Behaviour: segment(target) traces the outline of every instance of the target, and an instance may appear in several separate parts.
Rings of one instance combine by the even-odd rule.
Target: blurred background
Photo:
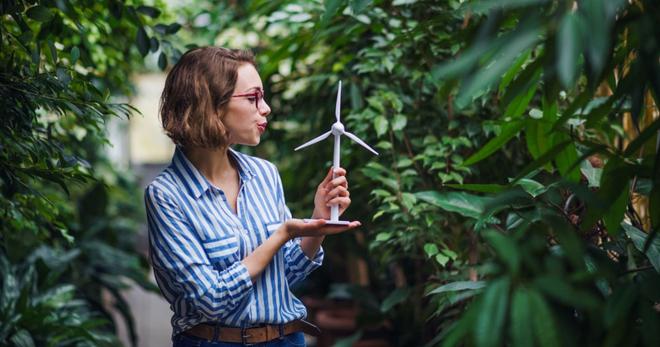
[[[325,239],[325,264],[294,290],[308,307],[309,318],[325,332],[318,338],[308,337],[309,346],[487,346],[660,345],[660,167],[659,163],[660,35],[657,0],[529,0],[471,1],[359,0],[141,1],[102,0],[10,1],[0,4],[0,107],[5,114],[0,126],[0,344],[11,346],[169,346],[171,311],[155,286],[149,262],[142,190],[170,162],[174,147],[161,129],[157,106],[167,72],[186,49],[210,45],[253,49],[272,113],[268,129],[258,147],[236,147],[240,151],[269,160],[279,167],[289,207],[297,218],[311,215],[313,192],[331,164],[332,147],[328,142],[297,153],[292,149],[331,126],[338,81],[343,81],[342,120],[347,128],[382,153],[377,157],[343,140],[341,165],[348,169],[353,203],[344,218],[364,223],[358,231]]]

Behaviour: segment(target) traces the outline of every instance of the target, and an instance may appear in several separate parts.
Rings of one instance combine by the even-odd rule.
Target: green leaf
[[[53,17],[53,13],[47,8],[44,6],[38,5],[32,7],[27,10],[26,14],[29,18],[42,22],[46,22],[52,18]]]
[[[168,64],[167,57],[164,53],[165,52],[161,52],[159,55],[158,61],[158,65],[161,70],[164,71],[167,67]]]
[[[558,169],[562,177],[576,183],[580,181],[581,177],[578,164],[576,165],[578,160],[577,149],[568,136],[562,133],[557,133],[553,138],[553,143],[561,143],[567,141],[568,143],[562,150],[557,153],[554,159]]]
[[[485,290],[483,296],[483,300],[480,314],[474,327],[475,341],[476,346],[481,347],[499,346],[502,341],[502,332],[509,302],[509,294],[510,282],[508,278],[501,278],[493,280]]]
[[[447,292],[461,291],[468,290],[478,290],[483,288],[487,285],[485,281],[458,281],[456,282],[452,282],[441,286],[427,293],[427,295],[437,294]]]
[[[562,18],[557,37],[556,50],[558,55],[557,62],[557,67],[560,83],[567,89],[571,89],[576,78],[578,69],[578,60],[582,45],[581,43],[582,33],[580,30],[580,17],[578,13],[574,12],[570,12]]]
[[[503,191],[506,187],[505,185],[493,184],[445,184],[445,186],[452,188],[472,191],[476,192],[489,193],[497,193]]]
[[[362,330],[358,330],[357,332],[347,337],[339,339],[334,343],[333,347],[351,347],[355,345],[361,338],[363,334]]]
[[[394,306],[406,300],[409,296],[411,292],[410,288],[398,288],[391,292],[384,300],[381,305],[380,310],[383,313],[390,311]]]
[[[530,289],[528,292],[529,296],[530,310],[533,312],[531,324],[538,344],[543,347],[559,347],[560,345],[557,328],[554,317],[549,307],[543,297],[536,291]]]
[[[349,7],[350,5],[352,11],[355,15],[359,14],[365,10],[372,2],[372,0],[349,0]]]
[[[439,253],[439,251],[437,245],[430,243],[426,243],[424,246],[424,250],[428,258],[429,256],[429,258]]]
[[[407,123],[407,117],[403,115],[399,114],[395,116],[394,115],[394,119],[392,123],[392,128],[394,131],[398,131],[404,129]]]
[[[156,18],[160,16],[161,12],[161,11],[154,7],[141,5],[137,7],[137,11],[142,13],[152,18]]]
[[[600,303],[593,294],[584,290],[574,288],[571,284],[567,282],[567,279],[556,275],[543,275],[534,280],[535,287],[542,291],[548,296],[553,298],[567,305],[581,309],[586,309],[590,310],[599,307]]]
[[[623,228],[628,236],[632,241],[636,249],[637,249],[644,254],[644,247],[647,240],[648,234],[629,224],[625,222],[621,224]],[[660,238],[656,235],[652,241],[648,249],[645,254],[658,273],[660,273]]]
[[[80,56],[80,51],[78,47],[76,46],[75,46],[71,49],[70,53],[71,59],[71,65],[75,65],[78,60]]]
[[[600,187],[600,182],[602,174],[603,168],[594,168],[589,160],[583,160],[580,165],[580,169],[583,175],[587,178],[589,187],[592,188],[596,188]]]
[[[383,116],[377,116],[374,121],[374,127],[376,131],[377,136],[379,137],[386,133],[388,128],[388,123],[387,119]]]
[[[510,332],[512,339],[512,345],[515,347],[522,347],[533,346],[533,331],[530,327],[530,324],[533,320],[533,313],[530,308],[530,300],[528,290],[524,287],[519,287],[513,294],[511,308],[511,315]]]
[[[484,232],[483,236],[490,246],[492,246],[496,253],[498,258],[508,266],[511,273],[514,277],[519,271],[521,258],[520,253],[516,244],[511,238],[498,232],[492,231]]]
[[[543,193],[547,190],[547,187],[536,181],[531,179],[524,178],[517,181],[515,185],[520,185],[523,189],[533,197],[535,197]]]
[[[482,197],[462,192],[450,192],[424,191],[413,194],[419,199],[448,211],[458,213],[466,217],[477,219],[479,219],[484,209],[484,204],[489,198]]]
[[[440,265],[444,267],[449,262],[450,258],[447,256],[441,253],[437,253],[439,254],[436,254],[435,259]]]
[[[321,18],[320,27],[325,27],[329,22],[337,13],[341,7],[345,6],[345,0],[324,0],[324,12]]]
[[[509,123],[504,126],[501,132],[496,138],[492,139],[485,145],[476,153],[470,156],[462,165],[468,166],[472,165],[486,158],[503,146],[510,140],[520,132],[524,125],[524,122],[520,121],[514,121]]]
[[[165,33],[171,35],[175,34],[182,28],[181,24],[175,22],[168,25],[165,31]]]
[[[142,26],[139,26],[137,30],[136,42],[137,44],[138,50],[143,57],[147,55],[149,51],[150,43],[149,37],[148,36],[145,30]]]
[[[11,341],[13,346],[22,347],[33,347],[35,346],[34,341],[31,335],[27,330],[22,329],[18,331],[10,338],[10,342]]]

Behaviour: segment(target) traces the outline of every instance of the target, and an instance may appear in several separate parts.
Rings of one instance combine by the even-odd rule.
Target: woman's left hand
[[[324,179],[319,185],[317,189],[314,201],[315,206],[312,218],[317,219],[330,219],[330,206],[333,204],[339,204],[339,216],[347,209],[351,202],[349,197],[348,184],[346,177],[346,169],[340,168],[334,171],[336,176],[333,180],[333,169],[332,166]]]

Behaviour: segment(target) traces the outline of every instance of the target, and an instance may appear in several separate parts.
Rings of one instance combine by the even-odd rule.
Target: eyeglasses
[[[262,101],[264,98],[264,94],[262,90],[258,89],[251,93],[232,95],[232,98],[237,97],[244,97],[248,99],[251,103],[255,103],[257,111],[259,112]]]

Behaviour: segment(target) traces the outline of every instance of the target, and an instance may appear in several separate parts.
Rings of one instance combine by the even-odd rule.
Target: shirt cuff
[[[314,270],[322,265],[324,257],[324,253],[323,246],[321,245],[315,256],[311,259],[307,257],[302,248],[301,239],[298,239],[294,242],[297,244],[291,250],[290,258],[292,261],[291,267],[297,271],[303,272],[306,275],[310,273]]]
[[[231,265],[226,271],[227,275],[226,279],[228,283],[234,284],[231,286],[236,286],[233,291],[237,292],[242,298],[251,291],[253,286],[252,280],[246,267],[241,261],[239,261]]]

